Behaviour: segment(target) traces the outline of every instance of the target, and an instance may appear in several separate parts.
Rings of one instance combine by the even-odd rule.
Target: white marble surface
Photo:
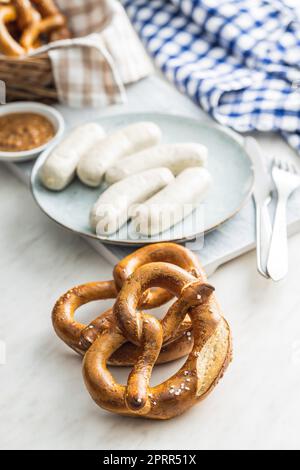
[[[220,269],[211,279],[217,290],[219,299],[233,330],[235,358],[226,375],[215,391],[207,400],[179,418],[168,422],[153,422],[119,417],[104,412],[93,403],[84,386],[81,373],[81,360],[55,337],[51,323],[51,310],[57,297],[75,284],[111,278],[111,266],[97,254],[81,239],[58,227],[40,212],[27,189],[1,164],[0,172],[0,364],[2,358],[1,351],[6,345],[6,363],[0,366],[0,449],[43,449],[223,449],[300,448],[300,421],[299,400],[300,378],[300,302],[299,275],[300,253],[299,248],[300,234],[290,240],[291,263],[289,277],[282,285],[265,281],[256,272],[254,252],[244,256]],[[167,100],[161,103],[161,95],[153,93],[152,108],[174,112],[192,112],[195,106],[183,97],[170,105]],[[279,137],[261,135],[259,139],[267,155],[284,154],[295,159],[293,153]],[[109,302],[82,308],[80,316],[84,321],[93,318],[106,308]],[[156,368],[152,383],[157,383],[177,370],[179,363]],[[137,85],[128,95],[136,97],[128,105],[134,110],[133,102],[139,102],[138,111],[146,100],[142,95],[142,85]],[[78,121],[95,118],[97,111],[78,113]],[[127,371],[116,370],[117,377],[124,381]],[[109,112],[121,111],[120,107],[114,107]]]
[[[300,412],[299,401],[300,379],[300,292],[299,288],[300,234],[290,240],[290,270],[288,279],[283,284],[274,284],[263,279],[256,273],[254,252],[244,256],[220,269],[211,279],[217,290],[218,296],[233,330],[234,342],[234,360],[223,380],[209,398],[181,417],[167,422],[153,422],[119,417],[104,412],[93,403],[85,389],[81,374],[81,360],[56,338],[51,326],[50,311],[57,297],[74,284],[90,281],[110,278],[111,267],[82,240],[58,227],[40,213],[27,189],[10,174],[2,165],[0,171],[0,300],[0,339],[6,343],[7,353],[6,364],[0,366],[0,449],[7,449],[177,449],[279,449],[300,448]],[[155,382],[176,370],[178,364],[158,368],[154,377]],[[103,305],[94,305],[83,310],[80,318],[90,318],[104,309]]]

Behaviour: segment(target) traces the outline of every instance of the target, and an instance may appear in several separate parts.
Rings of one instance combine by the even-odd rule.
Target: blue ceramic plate
[[[31,182],[33,195],[40,208],[54,221],[70,230],[89,237],[98,239],[104,242],[122,245],[151,243],[159,241],[174,241],[181,242],[193,239],[197,235],[211,231],[232,217],[241,209],[252,193],[254,176],[251,160],[237,138],[219,127],[200,122],[194,119],[172,115],[152,113],[141,113],[137,114],[128,114],[105,117],[96,120],[109,132],[137,121],[152,121],[159,125],[163,133],[163,139],[165,143],[173,143],[190,141],[201,143],[207,146],[209,150],[208,169],[213,177],[213,185],[202,204],[190,215],[180,223],[165,232],[154,237],[147,237],[136,234],[130,223],[115,234],[99,238],[91,229],[89,225],[89,212],[94,203],[107,186],[103,184],[100,188],[92,189],[85,186],[77,179],[63,191],[58,193],[47,190],[39,181],[39,170],[49,153],[49,149],[42,153],[36,162],[32,172]]]

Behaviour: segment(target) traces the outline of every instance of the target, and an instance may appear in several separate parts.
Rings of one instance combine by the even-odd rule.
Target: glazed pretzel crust
[[[91,283],[75,287],[70,290],[59,299],[54,308],[52,316],[54,329],[62,341],[79,354],[83,356],[104,329],[109,325],[114,324],[113,312],[111,308],[87,325],[81,324],[74,319],[76,311],[80,306],[93,301],[116,298],[118,294],[113,280],[100,282]],[[187,335],[191,330],[191,324],[188,320],[181,325],[176,335],[168,342],[163,347],[159,356],[157,363],[165,363],[182,357],[186,355],[190,352],[192,345],[192,336]],[[131,366],[135,364],[137,360],[139,352],[138,348],[132,343],[126,342],[120,349],[116,350],[107,363],[117,366]]]
[[[128,256],[118,263],[113,272],[116,286],[120,289],[128,277],[138,268],[146,264],[154,262],[164,262],[173,264],[178,266],[205,282],[206,276],[196,256],[191,252],[182,246],[172,243],[157,243],[157,244],[146,246],[140,249]],[[142,308],[149,309],[159,307],[169,301],[173,298],[172,294],[166,290],[158,288],[155,290],[149,290],[144,294],[142,302]]]
[[[182,413],[204,397],[211,391],[223,374],[231,359],[231,337],[228,325],[221,315],[213,293],[214,289],[176,266],[165,263],[152,263],[139,268],[124,284],[115,304],[113,321],[104,328],[85,355],[83,366],[84,379],[90,395],[99,406],[115,413],[131,416],[140,416],[153,419],[169,419]],[[172,331],[176,331],[187,312],[191,318],[194,334],[194,346],[184,366],[173,377],[156,387],[149,387],[151,373],[160,351],[164,338],[168,338]],[[106,367],[108,359],[128,339],[139,345],[140,351],[138,360],[134,366],[128,380],[127,386],[118,384]],[[178,299],[161,322],[150,315],[143,314],[137,307],[144,292],[151,287],[162,287],[178,297]]]

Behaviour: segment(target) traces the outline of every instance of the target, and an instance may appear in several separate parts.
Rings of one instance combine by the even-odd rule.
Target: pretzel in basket
[[[55,4],[53,0],[32,0],[32,2],[40,13],[44,19],[57,17],[59,16],[63,16],[63,24],[59,25],[50,31],[50,42],[70,38],[71,34],[67,26],[66,22],[66,18],[62,15],[58,8]]]
[[[32,21],[26,28],[21,36],[20,41],[21,46],[27,51],[29,51],[34,48],[34,45],[41,35],[48,34],[51,42],[53,39],[53,34],[56,33],[55,40],[61,39],[66,37],[64,32],[67,31],[66,26],[66,20],[63,14],[59,12],[52,0],[32,0],[33,4],[37,6],[37,11],[41,13],[41,17],[40,21]]]
[[[20,30],[23,31],[34,23],[37,23],[41,21],[41,16],[39,12],[34,8],[29,0],[13,0],[12,3],[16,9],[16,13],[17,19],[16,17],[17,24]]]
[[[231,336],[229,326],[223,318],[213,294],[214,288],[174,265],[166,263],[151,263],[137,269],[125,282],[120,292],[114,307],[114,314],[110,321],[105,324],[84,357],[83,372],[85,383],[91,396],[100,407],[115,413],[131,416],[140,416],[153,419],[169,419],[182,413],[207,395],[214,387],[222,376],[231,359]],[[165,382],[155,387],[150,387],[149,383],[152,371],[160,352],[163,342],[169,339],[178,329],[187,313],[191,318],[194,335],[194,346],[185,364],[178,372]],[[118,384],[106,367],[107,361],[126,341],[131,341],[139,347],[139,356],[128,379],[127,386]],[[153,287],[162,287],[178,298],[168,311],[164,319],[160,323],[155,317],[142,313],[138,308],[145,291]]]
[[[74,317],[77,309],[82,305],[92,301],[117,297],[118,292],[128,277],[139,267],[152,261],[163,261],[172,263],[185,269],[205,282],[206,277],[196,257],[188,249],[173,243],[161,243],[141,248],[121,261],[114,269],[114,281],[91,283],[73,288],[59,299],[53,311],[53,325],[58,336],[69,346],[81,355],[85,353],[97,337],[104,323],[111,320],[112,312],[110,309],[87,326],[75,321]],[[193,344],[191,321],[187,318],[182,323],[178,331],[164,344],[157,363],[165,363],[182,357],[189,353]],[[113,355],[109,360],[110,365],[131,365],[135,363],[138,356],[138,350],[134,344],[128,342],[117,351]],[[162,288],[157,290],[148,290],[142,297],[140,308],[149,309],[162,305],[174,296]]]
[[[92,397],[98,405],[105,409],[119,414],[157,419],[169,419],[182,413],[210,393],[226,369],[231,359],[231,335],[229,327],[222,315],[214,295],[214,288],[206,283],[206,276],[195,257],[186,249],[170,243],[163,243],[142,248],[119,263],[114,272],[115,281],[91,283],[73,288],[59,299],[53,311],[53,325],[58,336],[72,348],[84,357],[83,373],[86,385]],[[95,300],[117,298],[114,307],[97,318],[87,326],[75,321],[74,316],[77,309],[82,305]],[[158,363],[163,363],[189,354],[187,361],[177,374],[159,386],[151,388],[149,383],[153,366]],[[161,322],[140,309],[160,305],[166,298],[166,291],[169,297],[178,297]],[[118,365],[133,365],[126,387],[118,384],[107,369],[107,364]],[[159,258],[174,262],[158,262]]]
[[[12,0],[12,2],[7,4],[0,3],[0,52],[8,56],[15,57],[22,56],[41,45],[40,39],[45,35],[49,41],[64,39],[71,36],[66,25],[66,19],[56,6],[52,0],[16,0]],[[10,24],[16,24],[19,38],[14,38],[9,29]]]
[[[11,4],[5,5],[0,3],[0,52],[8,56],[15,57],[22,56],[25,52],[24,48],[17,42],[9,32],[8,25],[17,20],[17,15],[16,10]]]

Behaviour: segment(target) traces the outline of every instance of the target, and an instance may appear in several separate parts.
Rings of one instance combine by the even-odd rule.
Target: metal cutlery
[[[258,270],[265,278],[269,278],[267,270],[267,264],[271,239],[272,231],[271,221],[268,206],[271,199],[271,179],[260,147],[257,141],[251,137],[247,137],[245,140],[245,148],[252,161],[255,174],[255,182],[253,196],[256,208],[256,228],[257,250],[257,266]]]
[[[278,198],[277,205],[269,255],[268,259],[267,268],[270,277],[275,281],[279,281],[286,277],[288,270],[288,247],[287,224],[287,206],[288,200],[291,195],[300,185],[300,177],[296,168],[293,164],[289,163],[285,160],[276,159],[273,166],[272,175],[277,190]]]

